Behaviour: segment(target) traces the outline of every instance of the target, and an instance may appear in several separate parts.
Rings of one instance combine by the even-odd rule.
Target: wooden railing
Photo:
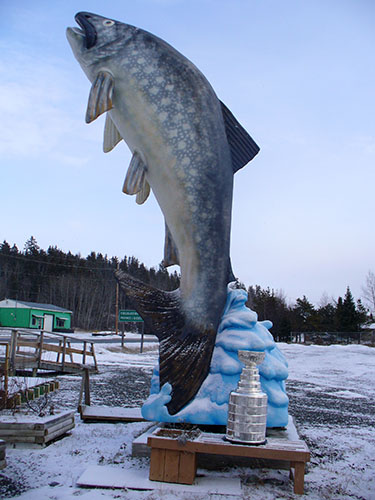
[[[97,371],[97,363],[95,354],[94,343],[86,340],[82,340],[78,342],[81,346],[72,346],[73,340],[76,344],[77,339],[67,335],[44,331],[32,332],[28,330],[12,329],[9,333],[4,330],[0,331],[0,339],[4,341],[5,337],[9,346],[9,372],[13,374],[16,370],[31,369],[36,376],[37,370],[50,370],[58,372],[74,372],[81,371],[84,367],[88,367]]]

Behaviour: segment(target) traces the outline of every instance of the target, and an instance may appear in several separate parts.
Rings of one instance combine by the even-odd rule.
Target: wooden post
[[[303,462],[295,462],[294,465],[295,472],[294,485],[294,493],[302,495],[304,492],[304,483],[305,463]]]
[[[64,336],[63,342],[62,359],[62,371],[64,371],[65,365],[66,346],[66,337]]]
[[[83,341],[83,351],[82,364],[85,365],[86,361],[86,355],[87,341]]]
[[[37,368],[40,369],[41,360],[42,354],[43,345],[44,337],[44,333],[42,330],[40,334],[39,348],[37,364]]]
[[[141,333],[141,340],[140,353],[143,353],[143,349],[144,337],[144,322],[142,322]]]
[[[11,333],[10,351],[9,356],[9,372],[11,375],[14,374],[16,368],[15,364],[16,364],[15,360],[16,356],[17,344],[18,331],[16,330],[12,330]]]
[[[89,370],[90,369],[86,368],[84,370],[84,385],[85,399],[84,397],[85,404],[86,406],[90,406],[91,401],[90,394],[90,387]]]
[[[56,364],[57,363],[58,363],[60,358],[60,354],[61,354],[60,350],[57,352]],[[61,349],[62,343],[62,342],[63,341],[59,340],[59,346]]]
[[[67,345],[69,349],[70,361],[73,365],[74,362],[73,353],[71,350],[71,342],[69,341],[68,340]]]
[[[2,407],[6,409],[6,405],[8,397],[8,387],[9,367],[9,347],[10,347],[8,343],[3,343],[5,344],[2,344],[5,348],[4,373],[4,390],[3,401],[1,401]]]
[[[122,323],[122,330],[121,343],[121,347],[124,348],[124,344],[125,330],[125,325],[126,324]]]
[[[86,406],[90,406],[91,399],[90,396],[90,387],[89,370],[88,368],[84,368],[82,372],[81,386],[80,389],[78,404],[78,410],[81,414],[81,406],[83,395],[84,393],[84,403]]]
[[[98,371],[97,362],[94,348],[94,344],[92,341],[91,346],[91,351],[93,358],[94,361],[95,371]]]

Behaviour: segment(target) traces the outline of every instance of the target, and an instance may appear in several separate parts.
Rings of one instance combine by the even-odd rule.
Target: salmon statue
[[[67,28],[67,37],[76,58],[92,84],[87,107],[86,122],[90,123],[105,112],[104,151],[109,152],[123,139],[133,155],[123,185],[124,194],[136,195],[137,204],[144,203],[152,190],[165,219],[165,231],[164,266],[178,264],[182,273],[179,290],[167,292],[153,288],[120,271],[116,274],[121,286],[132,300],[137,311],[148,323],[159,340],[159,363],[160,387],[167,383],[171,386],[170,400],[166,406],[171,415],[176,414],[194,397],[208,374],[219,323],[225,307],[228,283],[235,280],[229,256],[233,183],[234,173],[247,164],[259,151],[258,146],[216,95],[208,80],[189,60],[167,43],[153,34],[136,27],[91,13],[81,12],[74,17],[80,28]]]

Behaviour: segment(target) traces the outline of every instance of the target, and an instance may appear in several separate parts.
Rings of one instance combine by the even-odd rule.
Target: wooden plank
[[[64,428],[64,427],[73,423],[74,425],[74,418],[68,418],[63,421],[57,424],[45,429],[45,435],[49,435],[54,433],[60,429]]]
[[[180,452],[179,463],[179,467],[178,482],[181,484],[193,484],[196,475],[197,465],[197,459],[195,453],[184,452]]]
[[[8,436],[10,437],[5,439],[7,443],[33,443],[37,442],[34,440],[38,438],[34,436]]]
[[[8,429],[1,429],[0,432],[0,437],[5,440],[9,439],[9,437],[13,436],[17,437],[26,436],[44,436],[45,432],[44,430],[26,429],[14,429],[10,428]]]
[[[68,411],[58,415],[54,415],[50,417],[47,417],[44,423],[38,424],[36,425],[42,425],[46,428],[48,429],[48,428],[57,424],[65,420],[66,419],[74,418],[74,411]]]
[[[81,405],[81,417],[84,422],[88,421],[92,422],[96,421],[123,422],[132,422],[145,421],[142,416],[140,408],[112,407],[97,407]]]
[[[66,354],[69,355],[74,354],[78,354],[88,356],[93,356],[93,355],[90,351],[86,351],[83,349],[79,349],[70,347],[66,347]],[[58,353],[62,353],[63,349],[62,347],[56,345],[50,344],[44,344],[43,349],[43,351],[49,351]]]
[[[258,458],[280,460],[289,461],[293,460],[300,461],[309,461],[310,457],[310,453],[300,448],[294,449],[282,447],[272,446],[268,444],[258,446],[240,445],[222,441],[214,442],[203,442],[198,439],[193,441],[188,441],[183,446],[176,440],[169,438],[154,436],[148,438],[148,446],[163,448],[171,450],[183,450],[192,452],[238,456],[253,458]]]
[[[45,443],[47,443],[52,440],[59,436],[67,433],[67,432],[75,427],[75,423],[73,422],[69,423],[71,424],[65,426],[65,427],[58,430],[53,433],[49,434],[46,436],[45,437]]]
[[[10,427],[17,430],[17,429],[21,429],[26,428],[30,430],[36,429],[35,428],[35,423],[32,422],[28,423],[22,423],[4,422],[0,422],[0,432],[1,434],[2,430],[10,428]]]
[[[179,468],[180,452],[173,450],[166,450],[165,454],[164,471],[164,476],[163,481],[167,482],[179,483]]]
[[[40,369],[46,370],[59,371],[63,370],[62,371],[75,373],[76,372],[81,372],[83,367],[80,364],[76,363],[73,364],[68,362],[65,363],[64,369],[62,369],[61,363],[53,362],[55,361],[50,361],[42,360],[40,365]]]
[[[165,450],[163,449],[152,448],[151,453],[149,479],[155,481],[164,481],[165,454]]]

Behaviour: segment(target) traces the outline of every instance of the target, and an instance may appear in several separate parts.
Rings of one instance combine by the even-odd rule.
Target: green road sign
[[[119,310],[119,322],[143,322],[143,320],[139,314],[134,310]]]

